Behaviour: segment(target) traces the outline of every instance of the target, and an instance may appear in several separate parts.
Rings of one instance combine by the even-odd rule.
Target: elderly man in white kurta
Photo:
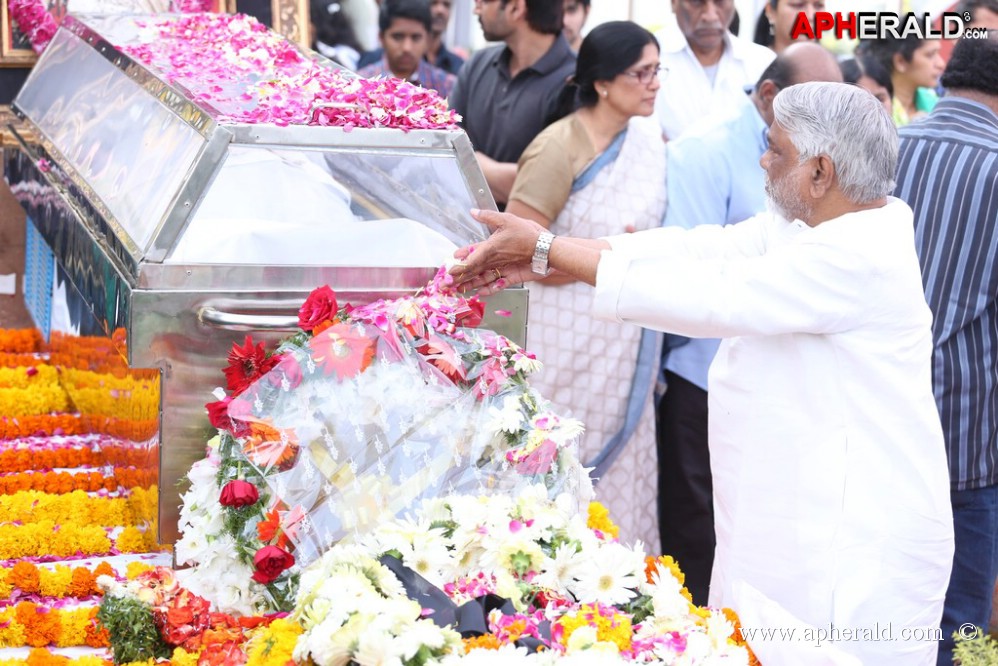
[[[710,605],[733,607],[749,630],[764,626],[788,631],[747,636],[766,666],[845,663],[879,666],[935,664],[936,636],[954,548],[943,435],[931,390],[931,316],[925,301],[913,239],[912,212],[903,202],[889,197],[897,156],[897,133],[881,105],[863,89],[832,83],[808,83],[787,88],[776,97],[769,149],[762,159],[772,211],[735,226],[655,230],[598,240],[547,238],[534,224],[496,213],[475,213],[497,231],[452,271],[488,293],[550,267],[595,285],[594,311],[604,317],[689,336],[726,338],[709,372],[709,440],[713,475],[717,548],[710,592]]]

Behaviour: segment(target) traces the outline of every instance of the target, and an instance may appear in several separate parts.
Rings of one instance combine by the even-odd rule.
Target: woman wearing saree
[[[589,33],[579,49],[576,73],[563,96],[563,112],[573,111],[544,130],[522,154],[507,211],[536,221],[559,235],[598,237],[660,226],[665,209],[665,147],[658,125],[651,119],[659,78],[659,45],[651,33],[630,21],[604,22]],[[597,498],[609,508],[611,518],[621,527],[621,540],[641,539],[648,546],[659,543],[656,509],[657,479],[653,390],[657,367],[659,335],[633,327],[597,320],[590,316],[591,294],[586,285],[558,273],[529,284],[528,347],[545,366],[530,382],[555,406],[585,423],[580,455],[597,481]]]

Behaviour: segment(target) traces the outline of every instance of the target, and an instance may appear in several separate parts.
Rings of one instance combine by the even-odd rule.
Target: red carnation
[[[255,572],[252,576],[253,580],[259,583],[266,584],[274,581],[284,571],[292,566],[295,560],[291,554],[276,546],[268,545],[258,550],[254,557]]]
[[[281,359],[280,355],[268,358],[264,349],[264,342],[254,345],[251,335],[247,335],[243,345],[234,344],[228,355],[229,365],[223,371],[227,379],[227,389],[237,395],[242,392],[257,379],[275,366]]]
[[[327,285],[315,289],[310,294],[299,310],[299,326],[302,330],[310,332],[317,326],[326,321],[332,320],[337,314],[338,307],[335,292]]]
[[[222,489],[219,501],[221,505],[229,507],[242,507],[251,505],[257,502],[259,498],[259,492],[255,485],[244,480],[237,479],[228,482]]]

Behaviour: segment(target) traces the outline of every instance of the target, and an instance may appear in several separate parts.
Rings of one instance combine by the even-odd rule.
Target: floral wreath
[[[582,423],[558,416],[527,382],[527,375],[541,367],[537,359],[504,336],[479,328],[486,306],[476,297],[466,298],[453,290],[453,278],[442,267],[427,287],[412,297],[378,301],[361,307],[341,306],[328,285],[313,290],[299,311],[299,331],[268,351],[249,336],[229,352],[225,388],[215,390],[219,399],[205,406],[217,435],[210,440],[207,457],[192,467],[181,513],[181,538],[175,546],[177,563],[195,565],[183,582],[207,596],[222,600],[222,607],[247,614],[262,609],[289,611],[300,567],[320,557],[333,543],[362,537],[377,525],[413,509],[423,501],[458,492],[482,494],[515,493],[533,483],[545,485],[552,496],[568,491],[585,503],[592,494],[591,484],[574,451]]]
[[[589,499],[592,489],[572,447],[582,424],[555,416],[527,383],[527,375],[540,366],[536,359],[499,334],[479,329],[485,305],[457,294],[443,268],[416,296],[352,307],[340,305],[329,286],[314,290],[299,311],[299,331],[269,351],[250,337],[232,347],[225,370],[226,386],[207,407],[215,431],[205,459],[193,465],[181,515],[182,537],[175,547],[176,560],[194,567],[177,572],[159,568],[123,584],[104,576],[97,581],[106,592],[98,618],[108,630],[116,662],[173,656],[174,663],[197,663],[201,666],[258,666],[261,653],[284,664],[451,664],[465,660],[544,665],[585,652],[607,664],[752,664],[732,612],[695,607],[672,558],[646,558],[641,545],[623,546],[605,508]],[[317,510],[286,501],[296,485],[286,479],[308,459],[310,447],[327,439],[304,419],[316,410],[311,395],[336,404],[335,411],[366,412],[363,403],[349,401],[366,390],[384,394],[374,403],[400,413],[407,433],[416,432],[404,405],[460,396],[456,410],[433,411],[429,433],[454,434],[453,413],[480,412],[469,423],[487,445],[471,451],[456,469],[487,470],[477,482],[427,496],[398,514],[375,515],[358,536],[315,547],[306,537]],[[325,470],[348,489],[366,476],[350,464],[349,432],[337,431],[325,453],[339,452],[335,469]],[[423,462],[416,443],[403,438],[386,443],[371,466],[373,478],[391,477],[393,447],[431,469],[447,454]],[[313,489],[324,483],[306,475]],[[376,411],[365,423],[381,422]],[[467,442],[464,433],[447,442]]]

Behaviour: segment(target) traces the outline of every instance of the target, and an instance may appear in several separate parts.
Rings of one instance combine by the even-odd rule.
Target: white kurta
[[[941,427],[931,389],[931,314],[925,302],[913,239],[912,213],[905,203],[892,198],[883,208],[844,215],[811,228],[798,221],[791,223],[767,213],[735,226],[655,230],[608,239],[613,249],[601,254],[594,307],[597,315],[690,336],[725,338],[709,373],[709,430],[717,543],[709,603],[732,607],[747,621],[777,624],[771,612],[738,605],[746,589],[763,594],[796,619],[817,629],[879,632],[877,641],[839,638],[831,647],[877,666],[935,664],[936,640],[903,640],[910,631],[938,627],[951,566],[953,545],[948,472]],[[833,663],[800,630],[794,638],[752,642],[763,664]],[[889,624],[892,640],[882,639]]]

